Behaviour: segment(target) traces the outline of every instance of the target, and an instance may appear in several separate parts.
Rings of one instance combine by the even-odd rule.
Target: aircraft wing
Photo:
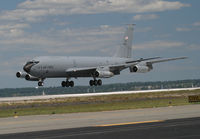
[[[136,60],[128,61],[126,62],[127,64],[131,63],[135,63],[145,61],[157,59],[162,58],[160,57],[152,57],[154,58],[149,58],[143,59],[143,58]]]
[[[91,74],[95,72],[97,68],[95,67],[86,67],[82,68],[70,68],[66,70],[66,74],[69,76],[79,76],[84,77],[91,76]]]
[[[108,66],[111,72],[119,70],[117,71],[120,71],[129,67],[139,64],[140,62],[144,62],[147,61],[146,63],[150,64],[149,63],[153,64],[154,63],[163,62],[175,60],[187,58],[185,57],[177,58],[161,59],[161,57],[153,57],[151,58],[141,58],[137,60],[132,60],[125,62],[125,64],[116,65],[112,65]],[[155,60],[158,59],[160,60]]]
[[[94,67],[87,67],[83,68],[70,68],[66,70],[66,73],[77,72],[93,72],[98,68]]]
[[[146,64],[144,65],[151,65],[155,63],[165,62],[170,61],[184,59],[188,58],[186,57],[169,58],[165,59],[160,59],[160,57],[155,57],[151,58],[148,58],[144,59],[134,60],[128,61],[123,64],[115,65],[108,65],[104,67],[92,67],[76,68],[70,68],[66,70],[66,74],[69,76],[77,76],[86,77],[90,76],[96,72],[94,71],[101,70],[105,71],[105,70],[113,72],[115,74],[119,74],[119,72],[127,68],[134,66],[138,64],[140,64],[140,62],[145,62]]]
[[[177,60],[184,59],[188,58],[186,57],[178,57],[176,58],[172,58],[162,59],[150,61],[147,62],[150,63],[151,63],[151,64],[164,62]]]
[[[136,60],[132,61],[127,61],[126,64],[120,65],[116,65],[110,66],[110,71],[120,70],[118,71],[120,71],[126,68],[133,67],[131,66],[139,65],[140,63],[140,62],[144,64],[145,65],[152,66],[152,64],[164,62],[178,60],[182,59],[186,59],[188,57],[183,57],[171,58],[161,59],[161,57],[152,57],[154,58],[149,58]]]
[[[131,60],[124,63],[126,64],[116,65],[111,65],[109,66],[111,70],[111,71],[117,69],[121,71],[122,70],[128,67],[136,65],[140,62],[152,60],[162,58],[160,57],[154,57],[150,58],[144,58],[146,59],[141,58],[137,60]]]

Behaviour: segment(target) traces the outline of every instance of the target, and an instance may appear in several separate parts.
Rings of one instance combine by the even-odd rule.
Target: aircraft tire
[[[95,80],[93,81],[95,86],[99,85],[98,84],[97,80]]]
[[[74,82],[72,81],[70,81],[69,84],[70,87],[74,87]]]
[[[63,86],[61,87],[66,87],[66,82],[64,81],[62,81],[61,85]]]
[[[102,84],[102,80],[100,78],[97,82],[97,83],[100,87]]]
[[[66,81],[66,87],[69,87],[70,86],[70,82],[68,81]]]
[[[91,87],[92,86],[94,85],[94,81],[92,80],[91,79],[89,83]]]
[[[43,82],[38,82],[38,86],[43,86]]]

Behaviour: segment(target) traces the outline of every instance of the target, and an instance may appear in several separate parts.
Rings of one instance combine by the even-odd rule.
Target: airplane
[[[76,56],[78,57],[72,56],[43,56],[37,57],[29,61],[24,65],[23,69],[25,72],[18,71],[15,75],[19,78],[24,78],[28,81],[38,81],[38,86],[44,86],[44,80],[48,78],[66,78],[66,80],[61,82],[62,87],[74,87],[74,81],[70,80],[72,78],[89,77],[94,79],[89,81],[89,86],[101,86],[102,82],[101,78],[109,78],[120,74],[121,71],[128,68],[131,73],[145,73],[151,71],[153,68],[153,64],[157,63],[170,61],[175,60],[184,59],[188,57],[181,57],[162,59],[164,58],[159,57],[145,58],[147,59],[142,58],[135,60],[132,57],[132,44],[133,36],[134,24],[129,24],[125,32],[122,43],[119,48],[115,55],[111,57],[84,57]]]

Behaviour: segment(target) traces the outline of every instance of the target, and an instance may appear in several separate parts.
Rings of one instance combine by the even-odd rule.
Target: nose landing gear
[[[38,85],[39,87],[44,86],[44,81],[43,83],[44,79],[39,79],[38,81]]]
[[[45,84],[41,81],[39,81],[38,84],[38,86],[43,86]]]

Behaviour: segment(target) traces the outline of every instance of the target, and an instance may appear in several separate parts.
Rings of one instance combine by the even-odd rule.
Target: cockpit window
[[[33,61],[29,61],[25,64],[27,65],[28,64],[38,64],[39,62],[40,61],[36,61],[32,60]]]

